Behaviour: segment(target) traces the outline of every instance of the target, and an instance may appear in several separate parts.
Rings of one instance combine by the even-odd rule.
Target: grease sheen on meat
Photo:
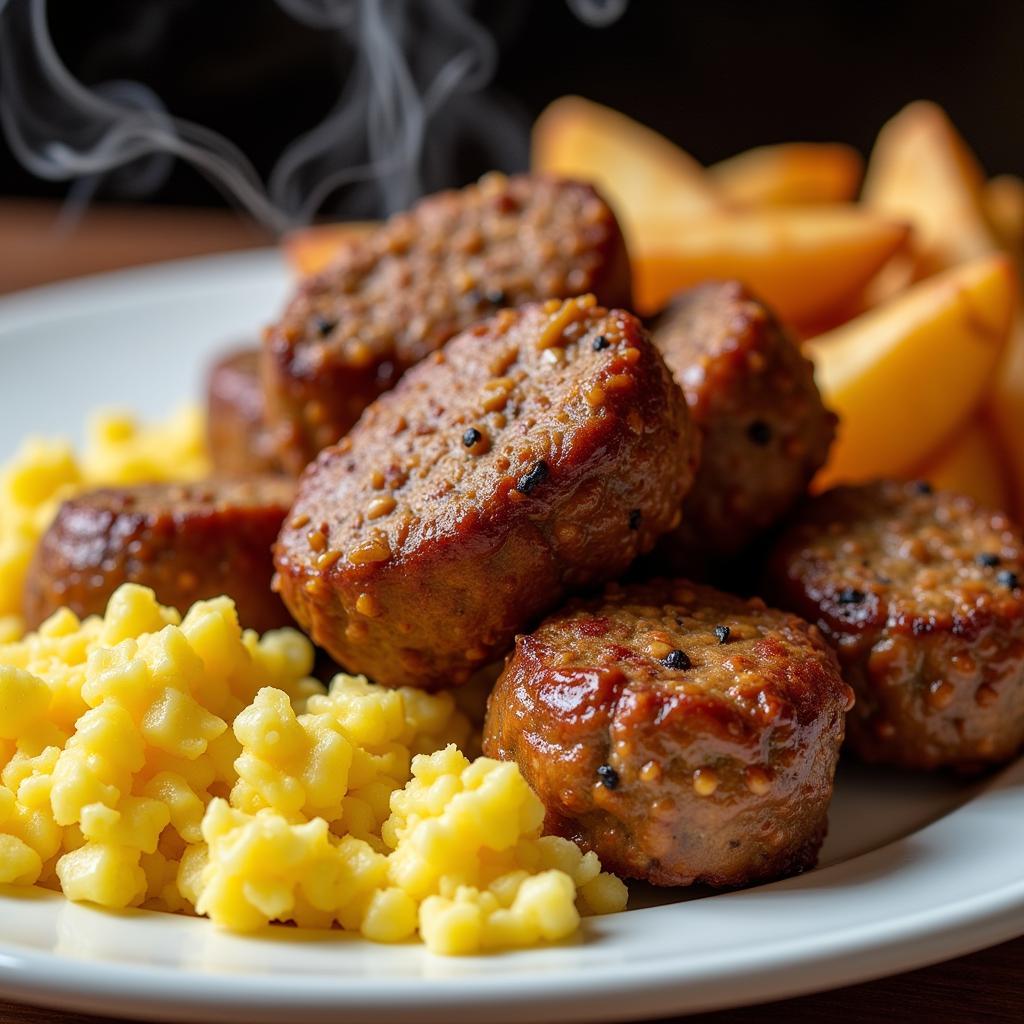
[[[530,634],[520,636],[489,701],[484,748],[490,756],[515,760],[547,808],[546,828],[592,849],[613,872],[661,885],[707,884],[733,886],[793,874],[813,866],[826,829],[833,777],[851,693],[841,679],[835,657],[816,629],[797,617],[690,582],[659,580],[625,587],[610,585],[602,598],[572,602]]]
[[[405,370],[439,347],[452,336],[501,307],[592,292],[606,305],[630,307],[630,273],[624,242],[613,213],[588,184],[522,175],[510,178],[495,174],[466,189],[441,193],[422,200],[411,211],[394,216],[378,230],[346,247],[331,268],[303,283],[280,320],[266,335],[263,364],[269,415],[279,453],[287,467],[298,473],[321,448],[338,440],[351,428],[367,404],[392,386]]]
[[[684,392],[694,421],[702,436],[701,462],[695,482],[685,501],[681,527],[661,542],[654,557],[674,571],[695,572],[734,556],[784,517],[803,495],[813,475],[824,463],[834,436],[836,419],[824,406],[814,380],[813,366],[765,306],[736,281],[705,283],[680,294],[656,321],[651,334]]]
[[[235,600],[241,626],[261,631],[294,624],[277,595],[271,591],[273,542],[294,496],[294,482],[283,478],[265,477],[242,481],[216,480],[192,484],[156,484],[100,489],[75,496],[62,504],[55,520],[41,540],[26,583],[24,609],[27,624],[34,627],[63,605],[81,617],[104,612],[108,599],[122,583],[131,582],[152,588],[160,602],[184,612],[196,601],[226,594]]]
[[[695,449],[683,397],[638,320],[627,312],[599,307],[589,296],[507,310],[465,332],[407,374],[396,388],[377,400],[343,442],[321,453],[302,478],[297,501],[278,541],[276,557],[281,594],[306,631],[350,671],[364,672],[379,683],[437,688],[463,683],[474,669],[505,653],[517,633],[555,606],[569,591],[614,578],[679,520],[679,504],[694,475]]]
[[[207,432],[209,453],[216,473],[223,476],[239,477],[281,472],[281,465],[274,451],[271,434],[266,422],[266,412],[260,370],[260,353],[257,347],[236,350],[217,360],[210,370],[207,385]]]
[[[809,501],[779,539],[770,559],[767,585],[779,602],[817,623],[836,648],[846,678],[857,693],[857,705],[849,720],[849,744],[866,760],[920,768],[952,767],[970,769],[1011,759],[1024,743],[1024,547],[1019,530],[1002,513],[981,509],[968,497],[939,492],[917,483],[881,482],[833,489]]]

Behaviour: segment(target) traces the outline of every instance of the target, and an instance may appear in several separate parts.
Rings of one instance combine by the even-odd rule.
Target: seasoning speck
[[[549,474],[549,469],[547,463],[543,460],[539,460],[532,468],[517,481],[516,490],[525,495],[530,494],[535,488],[546,480]]]
[[[481,439],[482,435],[478,429],[471,427],[466,429],[462,436],[462,442],[465,447],[470,448],[477,444]]]
[[[600,351],[610,346],[610,343],[605,335],[599,333],[593,340],[592,345],[593,351]]]
[[[762,420],[755,420],[748,425],[747,434],[751,442],[760,446],[766,446],[772,441],[772,429],[770,425]]]
[[[611,766],[607,764],[602,764],[597,769],[597,775],[600,782],[604,787],[610,790],[616,789],[619,783],[619,776],[616,770]]]
[[[997,575],[997,581],[1002,585],[1013,590],[1019,589],[1020,585],[1018,576],[1015,572],[1008,570],[1001,570]]]
[[[637,530],[640,525],[642,514],[640,509],[634,509],[629,514],[628,524],[630,530]]]
[[[837,595],[838,603],[842,605],[858,604],[863,602],[867,596],[864,591],[851,587],[844,587]]]
[[[719,625],[714,628],[714,634],[719,644],[724,644],[729,640],[730,634],[730,627],[723,625]]]
[[[319,314],[313,315],[313,324],[317,332],[322,336],[326,336],[332,332],[335,326],[333,322]]]
[[[487,290],[486,295],[487,301],[496,306],[505,306],[507,303],[507,296],[505,291],[499,288]]]
[[[933,487],[928,481],[922,480],[914,481],[913,488],[916,494],[929,495],[933,493]]]
[[[987,568],[993,568],[999,565],[1001,560],[999,556],[993,553],[981,553],[977,555],[975,560],[977,565]]]
[[[677,670],[686,670],[691,668],[692,664],[685,651],[676,649],[669,652],[662,660],[662,664],[670,669]]]

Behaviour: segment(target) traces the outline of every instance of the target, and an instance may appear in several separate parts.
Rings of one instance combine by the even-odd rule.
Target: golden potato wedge
[[[1020,521],[1024,521],[1024,316],[1019,316],[1013,327],[1011,338],[999,364],[990,400],[989,408],[1007,467],[1014,512]]]
[[[983,416],[975,414],[936,455],[931,458],[917,471],[911,474],[911,478],[927,480],[937,489],[967,494],[986,507],[1003,510],[1011,510],[1011,493],[999,448],[990,425]]]
[[[660,134],[618,112],[576,96],[566,96],[552,102],[537,119],[532,132],[532,170],[587,181],[595,185],[615,210],[630,244],[639,243],[650,226],[666,216],[677,222],[705,216],[726,206],[699,163]]]
[[[805,350],[815,362],[816,378],[827,404],[841,416],[837,440],[820,480],[825,483],[911,473],[956,432],[984,400],[1012,325],[1018,289],[1011,262],[1004,254],[977,259],[919,283],[894,299],[805,344]]]
[[[709,177],[725,198],[738,206],[746,207],[846,202],[856,198],[863,174],[863,158],[853,147],[837,143],[788,143],[754,148],[711,166],[708,170]]]
[[[1024,180],[1014,175],[1005,174],[994,177],[985,184],[982,197],[985,211],[1001,245],[1019,259],[1024,252]]]
[[[774,308],[782,319],[798,324],[821,322],[852,304],[870,278],[907,241],[909,230],[905,224],[871,214],[852,204],[743,211],[682,223],[665,217],[633,248],[635,297],[641,313],[657,311],[676,291],[709,278],[733,278],[740,279]]]
[[[907,106],[882,127],[870,157],[864,182],[863,201],[872,211],[911,222],[915,233],[907,276],[914,281],[997,250],[997,243],[986,217],[983,201],[984,175],[976,159],[941,107],[931,102],[917,101]]]
[[[342,247],[354,238],[367,234],[377,225],[373,222],[359,222],[353,221],[309,226],[286,234],[281,242],[285,257],[292,270],[300,276],[306,276],[323,270],[334,258]]]

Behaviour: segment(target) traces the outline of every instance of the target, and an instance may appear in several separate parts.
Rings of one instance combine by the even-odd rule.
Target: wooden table
[[[0,293],[82,274],[167,259],[267,244],[270,239],[236,215],[224,212],[135,208],[109,208],[90,211],[71,231],[55,232],[56,208],[50,204],[0,200]],[[772,1004],[687,1018],[688,1024],[819,1024],[878,1024],[895,1019],[904,1024],[1022,1024],[1024,1020],[1024,942],[1023,938],[948,963],[885,980]],[[0,1024],[96,1024],[101,1019],[0,1002]]]

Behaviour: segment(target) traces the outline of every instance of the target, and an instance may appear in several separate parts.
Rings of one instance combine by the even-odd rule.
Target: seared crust
[[[661,542],[654,557],[663,571],[694,572],[734,556],[785,516],[799,500],[816,471],[824,464],[835,432],[836,417],[825,408],[814,381],[813,366],[764,305],[736,281],[705,283],[680,294],[655,322],[651,335],[685,394],[693,420],[703,437],[701,462],[695,483],[685,500],[681,526]]]
[[[489,702],[483,749],[490,756],[516,761],[547,807],[546,828],[596,851],[609,871],[658,884],[734,886],[788,875],[813,866],[827,827],[827,812],[850,692],[841,679],[834,656],[815,628],[795,617],[694,583],[662,580],[626,587],[610,586],[602,599],[574,602],[525,637],[521,635]]]
[[[771,557],[767,585],[779,602],[817,623],[837,650],[845,677],[857,693],[857,705],[849,720],[849,744],[866,760],[920,768],[951,766],[965,770],[1012,758],[1024,742],[1024,603],[1021,535],[1004,514],[981,509],[968,497],[933,492],[923,484],[883,482],[836,488],[810,501],[778,541]]]
[[[260,374],[260,353],[257,347],[236,350],[218,360],[210,369],[207,387],[207,419],[208,445],[215,473],[227,477],[241,477],[282,472],[282,467],[274,452],[271,434],[266,424],[263,390]]]
[[[277,544],[278,585],[288,606],[306,631],[350,671],[364,672],[382,684],[438,688],[463,683],[474,669],[505,653],[516,634],[559,603],[569,591],[613,578],[678,520],[679,504],[694,475],[695,452],[684,400],[636,317],[620,310],[606,311],[589,296],[507,310],[467,331],[408,373],[396,388],[376,401],[342,443],[322,452],[301,479],[298,499]]]
[[[273,571],[271,548],[294,495],[293,481],[269,476],[245,481],[211,481],[198,484],[158,484],[96,490],[66,500],[40,544],[26,584],[24,610],[27,623],[34,627],[63,605],[82,617],[103,612],[110,596],[122,583],[133,582],[152,588],[161,602],[184,611],[195,601],[226,594],[234,598],[242,626],[260,631],[293,624],[280,599],[269,589]]]
[[[331,268],[303,283],[278,324],[269,329],[265,340],[263,369],[269,412],[279,453],[286,466],[297,474],[319,450],[343,437],[370,402],[393,385],[403,372],[463,329],[499,308],[552,297],[562,298],[593,291],[606,306],[631,306],[629,265],[621,232],[611,211],[589,185],[540,177],[490,175],[474,186],[431,196],[345,249]]]

